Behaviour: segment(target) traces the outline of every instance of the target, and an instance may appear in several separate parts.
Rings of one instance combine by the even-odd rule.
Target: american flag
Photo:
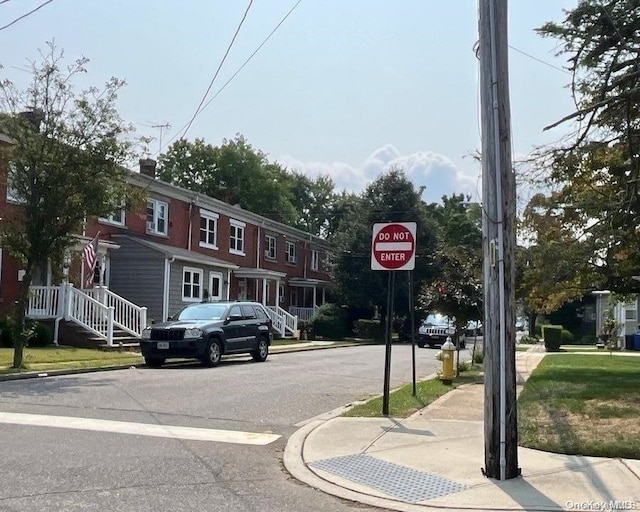
[[[93,282],[94,273],[97,260],[98,250],[98,244],[100,232],[98,232],[95,237],[85,247],[83,251],[85,266],[85,287],[89,287]]]

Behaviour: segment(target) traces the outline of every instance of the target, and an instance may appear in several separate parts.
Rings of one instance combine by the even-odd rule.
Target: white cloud
[[[393,145],[387,144],[375,150],[360,166],[356,167],[343,162],[303,162],[287,155],[277,159],[280,163],[290,169],[315,177],[319,175],[327,175],[332,178],[338,190],[345,190],[358,193],[362,191],[381,174],[395,168],[402,169],[417,187],[424,186],[423,199],[428,202],[439,202],[442,196],[457,193],[470,194],[473,200],[478,200],[480,181],[478,175],[463,171],[456,166],[453,161],[444,155],[429,151],[420,151],[407,155],[401,155]]]

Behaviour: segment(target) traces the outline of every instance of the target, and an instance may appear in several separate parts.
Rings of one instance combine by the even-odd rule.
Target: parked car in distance
[[[192,304],[185,307],[169,321],[152,325],[143,331],[140,344],[143,357],[147,365],[153,367],[161,367],[168,358],[198,358],[204,365],[213,367],[219,365],[222,355],[247,353],[251,354],[254,360],[261,362],[266,360],[272,340],[271,321],[262,304],[255,302],[222,301],[218,302]]]
[[[427,316],[419,328],[416,343],[421,348],[428,346],[431,348],[435,346],[444,344],[448,337],[454,338],[455,332],[454,320],[448,316],[438,313],[434,313]],[[466,344],[463,336],[460,340],[460,348],[465,348]]]
[[[516,320],[516,324],[515,324],[517,332],[518,331],[528,331],[528,321],[527,319],[522,317],[518,317]]]
[[[465,329],[465,336],[468,337],[483,336],[482,322],[478,321],[469,321]]]

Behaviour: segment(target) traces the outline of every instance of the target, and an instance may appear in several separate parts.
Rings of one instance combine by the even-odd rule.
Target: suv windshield
[[[176,318],[178,320],[218,320],[222,318],[227,306],[222,304],[204,303],[202,304],[188,306],[179,313]]]
[[[426,319],[424,320],[423,324],[427,326],[449,326],[453,324],[453,322],[447,316],[437,313],[428,315]]]

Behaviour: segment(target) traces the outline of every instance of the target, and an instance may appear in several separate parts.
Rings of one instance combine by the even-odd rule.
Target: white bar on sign
[[[375,247],[375,251],[385,252],[398,251],[412,251],[412,242],[376,242]]]

